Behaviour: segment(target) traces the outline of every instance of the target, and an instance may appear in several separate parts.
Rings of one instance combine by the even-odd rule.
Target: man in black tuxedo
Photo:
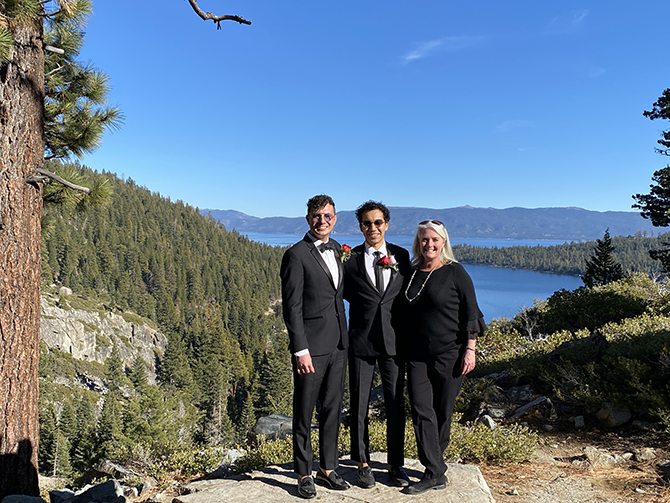
[[[375,365],[378,364],[382,382],[387,418],[387,445],[389,477],[394,484],[401,487],[409,486],[409,480],[403,469],[405,420],[404,407],[404,388],[405,366],[402,356],[398,354],[397,343],[401,326],[400,302],[396,302],[396,297],[401,294],[403,279],[410,267],[409,253],[401,247],[385,242],[384,236],[389,226],[390,212],[382,203],[367,201],[356,210],[356,217],[366,241],[354,249],[355,254],[345,264],[345,286],[344,297],[349,303],[349,368],[351,411],[351,459],[358,462],[358,485],[364,488],[374,487],[375,481],[369,466],[368,408]]]
[[[281,266],[283,315],[289,336],[294,378],[293,413],[293,437],[294,471],[299,475],[298,492],[301,497],[310,498],[316,496],[312,471],[313,455],[311,443],[311,420],[318,399],[320,403],[319,417],[320,461],[315,481],[331,489],[344,490],[350,486],[335,471],[339,464],[337,441],[344,386],[348,337],[343,296],[343,281],[344,271],[340,255],[340,244],[328,237],[337,219],[333,200],[327,195],[316,195],[308,201],[306,218],[310,228],[304,239],[285,251]]]

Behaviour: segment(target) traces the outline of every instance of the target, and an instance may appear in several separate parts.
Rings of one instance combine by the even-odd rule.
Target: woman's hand
[[[467,346],[462,359],[462,375],[465,375],[474,370],[476,363],[476,359],[474,347]]]

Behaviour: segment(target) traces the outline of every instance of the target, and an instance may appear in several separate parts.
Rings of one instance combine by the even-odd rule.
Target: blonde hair
[[[419,224],[417,230],[412,246],[412,258],[411,262],[414,267],[419,266],[422,259],[421,248],[421,232],[426,229],[433,229],[443,239],[444,243],[440,255],[440,260],[442,264],[445,264],[458,261],[454,257],[448,233],[444,225],[435,220],[428,220]]]

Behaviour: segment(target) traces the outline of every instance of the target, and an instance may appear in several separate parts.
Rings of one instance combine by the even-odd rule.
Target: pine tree
[[[56,414],[52,403],[50,403],[40,407],[39,413],[40,433],[39,456],[39,468],[41,473],[50,474],[53,468],[53,462],[56,442],[57,428]]]
[[[582,278],[585,285],[590,288],[597,286],[601,286],[622,279],[624,275],[622,265],[615,261],[613,257],[614,248],[609,233],[609,229],[607,229],[602,240],[596,240],[596,245],[594,249],[594,255],[586,261],[586,271]]]
[[[96,454],[97,437],[96,436],[96,421],[94,405],[85,393],[81,393],[77,400],[76,416],[77,424],[76,435],[72,442],[72,462],[74,467],[82,472],[90,466]]]
[[[70,456],[70,452],[71,446],[70,442],[64,434],[60,430],[56,430],[56,434],[52,476],[55,477],[68,478],[72,473],[72,468]]]
[[[277,341],[274,346],[265,353],[261,363],[259,379],[259,412],[265,415],[278,414],[292,415],[292,374],[290,360],[290,355],[285,341],[282,348],[281,342]]]
[[[98,443],[96,449],[98,459],[111,458],[118,456],[123,447],[122,418],[121,407],[115,394],[111,392],[106,395],[98,423],[96,435]]]
[[[105,380],[110,392],[115,392],[119,391],[121,387],[127,384],[127,379],[125,375],[125,367],[119,352],[118,346],[115,341],[111,354],[107,358],[105,362]]]
[[[138,353],[133,361],[133,363],[130,372],[129,377],[136,391],[140,392],[144,392],[148,386],[148,379],[146,363]]]
[[[174,391],[179,390],[196,395],[196,387],[186,353],[186,348],[180,336],[175,334],[167,334],[168,344],[161,364],[160,373],[160,382],[166,389]],[[195,402],[195,396],[193,396]]]

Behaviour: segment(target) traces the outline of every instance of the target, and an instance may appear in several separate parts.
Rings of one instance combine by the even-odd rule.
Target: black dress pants
[[[350,354],[349,359],[349,370],[351,417],[351,460],[367,464],[370,460],[369,443],[368,416],[371,387],[374,374],[375,362],[378,362],[382,383],[387,421],[387,462],[394,467],[400,467],[404,465],[404,441],[405,423],[404,400],[404,387],[405,365],[401,357],[395,356],[382,355],[375,357],[360,357]]]
[[[347,351],[337,349],[326,355],[311,356],[315,372],[307,374],[298,374],[295,367],[296,359],[292,357],[294,384],[293,409],[293,441],[294,471],[300,475],[312,475],[313,455],[311,441],[311,421],[318,399],[320,403],[319,420],[320,466],[326,470],[335,470],[339,465],[338,447],[337,443],[343,395]]]
[[[426,357],[421,361],[413,360],[407,362],[409,396],[411,404],[413,425],[415,432],[420,462],[424,465],[426,478],[436,478],[445,473],[447,468],[443,455],[450,441],[451,421],[456,398],[460,390],[462,382],[460,350],[457,348],[439,355]]]

